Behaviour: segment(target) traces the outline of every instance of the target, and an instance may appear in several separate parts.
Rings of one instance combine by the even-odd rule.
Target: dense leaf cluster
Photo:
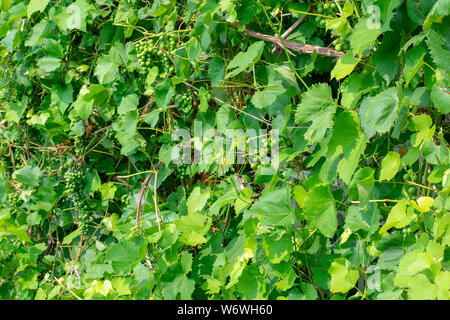
[[[449,299],[450,289],[450,154],[448,146],[450,101],[450,0],[281,1],[277,0],[127,0],[0,0],[0,299]],[[197,155],[210,150],[217,136],[194,137],[194,132],[213,129],[224,135],[232,128],[248,147],[255,141],[245,132],[268,132],[270,151],[279,151],[279,166],[273,170],[261,154],[243,153],[244,162],[195,161],[181,164],[171,157],[179,142],[171,135],[179,129],[191,130],[192,138],[185,149]],[[215,160],[223,154],[211,152]]]

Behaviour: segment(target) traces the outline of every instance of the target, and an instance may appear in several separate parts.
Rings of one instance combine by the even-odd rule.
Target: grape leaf
[[[246,69],[251,65],[255,64],[260,58],[262,54],[264,46],[264,41],[258,41],[253,44],[248,48],[246,52],[241,52],[236,55],[228,65],[227,68],[228,74],[224,77],[227,79],[231,77],[235,76],[240,73]]]
[[[309,191],[305,199],[304,212],[306,219],[311,226],[318,228],[323,235],[332,238],[337,228],[337,212],[335,207],[333,195],[332,194],[330,188],[324,185],[318,185]]]
[[[361,121],[361,126],[367,137],[370,138],[376,134],[374,133],[384,133],[389,131],[394,124],[397,114],[399,103],[399,101],[396,88],[390,88],[385,90],[373,97],[367,97],[360,106],[359,114]]]
[[[208,74],[212,85],[221,85],[225,75],[225,66],[223,61],[221,57],[217,56],[210,61],[208,70]]]
[[[30,18],[34,12],[41,12],[45,9],[49,2],[49,0],[31,0],[27,7],[27,14],[28,18]]]
[[[266,224],[270,224],[286,226],[293,224],[295,221],[295,217],[292,210],[290,200],[290,193],[288,188],[284,188],[271,191],[271,192],[266,195],[261,196],[250,208],[251,212],[265,216],[264,223]]]
[[[359,118],[357,113],[353,111],[345,111],[337,116],[333,126],[331,139],[328,145],[327,155],[327,159],[335,159],[344,154],[338,165],[338,171],[340,176],[346,184],[349,184],[352,176],[357,167],[361,155],[364,151],[366,145],[367,139],[361,129],[360,130]]]
[[[371,19],[365,18],[361,18],[355,26],[353,31],[350,37],[350,44],[352,49],[352,53],[355,55],[360,54],[364,48],[376,40],[381,33],[381,27],[376,17],[369,18]]]
[[[34,187],[38,184],[40,175],[40,168],[36,166],[27,165],[22,168],[17,170],[13,172],[12,178],[16,180],[21,183],[27,187]]]
[[[331,276],[330,288],[332,292],[340,292],[345,293],[354,287],[359,277],[359,273],[356,269],[352,267],[350,262],[344,258],[336,258],[332,263],[328,271]]]
[[[336,110],[336,105],[332,97],[331,88],[326,84],[315,84],[309,88],[306,92],[302,94],[301,101],[297,108],[295,119],[298,124],[305,124],[312,122],[304,136],[308,140],[310,144],[316,143],[323,139],[327,129],[329,128],[332,122],[332,118]]]
[[[384,158],[381,164],[381,167],[380,180],[386,180],[388,181],[392,179],[396,174],[400,166],[400,155],[396,152],[390,151]]]
[[[358,63],[358,59],[354,58],[352,53],[351,52],[347,52],[341,57],[340,57],[335,66],[331,72],[331,79],[335,78],[338,80],[342,79],[349,75],[354,69]]]

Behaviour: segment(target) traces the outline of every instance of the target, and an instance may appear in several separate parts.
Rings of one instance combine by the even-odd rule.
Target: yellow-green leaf
[[[380,176],[380,180],[386,180],[388,181],[392,179],[396,174],[400,166],[400,155],[396,152],[390,151],[385,157],[382,162],[381,167],[382,165]]]

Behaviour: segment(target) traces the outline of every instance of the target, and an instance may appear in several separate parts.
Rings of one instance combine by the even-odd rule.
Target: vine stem
[[[299,249],[304,245],[302,244],[306,243],[306,241],[318,231],[318,228],[315,228],[302,242],[298,248]]]
[[[433,188],[410,181],[400,182],[392,181],[374,180],[376,182],[382,183],[386,183],[399,184],[410,185],[426,189],[430,190],[434,190]]]
[[[384,199],[380,199],[376,200],[369,200],[367,201],[373,203],[380,202],[393,202],[397,203],[401,201],[400,200]],[[350,203],[354,204],[358,204],[361,202],[359,201],[350,201]]]
[[[122,176],[116,176],[119,178],[126,179],[124,178],[129,178],[134,176],[143,174],[148,173],[153,173],[154,175],[155,171],[156,170],[147,170],[149,171],[138,172],[133,174]]]
[[[162,160],[161,162],[160,160],[157,166],[154,171],[154,172],[150,173],[144,181],[142,185],[141,186],[139,197],[137,210],[136,217],[137,234],[139,235],[140,234],[139,227],[139,223],[140,215],[142,204],[142,200],[144,192],[150,180],[155,171],[156,173],[163,164]]]
[[[160,233],[161,231],[161,221],[159,216],[159,212],[157,201],[157,191],[156,193],[157,185],[157,181],[158,171],[155,172],[154,190],[154,198],[153,196],[155,209],[156,218],[158,225],[158,229]]]
[[[74,292],[69,288],[63,285],[61,281],[54,276],[53,275],[54,280],[64,289],[66,290],[73,296],[78,300],[84,300],[81,298]]]

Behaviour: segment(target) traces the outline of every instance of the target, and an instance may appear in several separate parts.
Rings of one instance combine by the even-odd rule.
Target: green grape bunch
[[[84,155],[86,148],[85,141],[82,137],[76,136],[74,140],[75,155],[80,158],[83,154]]]
[[[191,110],[193,103],[193,98],[191,93],[189,92],[188,92],[181,95],[177,95],[175,99],[175,103],[178,107],[178,108],[184,112],[187,112]]]
[[[168,55],[176,49],[176,36],[164,34],[155,42],[152,39],[148,40],[143,40],[136,43],[136,49],[137,53],[138,61],[143,71],[147,73],[155,66],[157,66],[159,71],[167,75],[173,74],[175,70],[172,64]]]
[[[190,171],[187,165],[184,165],[180,164],[175,167],[175,172],[176,178],[182,181],[188,179],[186,178],[190,177]]]
[[[337,8],[336,4],[332,2],[333,3],[328,3],[328,2],[324,4],[323,4],[322,8],[323,8],[322,12],[327,11],[331,13],[335,13]]]
[[[68,170],[65,174],[64,179],[66,184],[66,188],[65,193],[73,203],[74,207],[79,211],[84,211],[88,209],[88,206],[86,202],[86,198],[83,192],[84,184],[82,179],[83,175],[83,170],[75,168],[71,170]]]
[[[115,136],[115,132],[113,128],[112,127],[108,127],[105,132],[105,136],[111,139],[113,139]]]
[[[19,163],[22,162],[25,155],[25,151],[21,148],[15,148],[14,153],[14,160]]]
[[[7,202],[10,207],[14,209],[19,207],[22,202],[22,201],[19,194],[15,192],[12,192],[8,194],[7,198]]]
[[[7,197],[6,202],[10,209],[12,214],[20,214],[21,210],[22,209],[20,209],[23,202],[23,201],[20,197],[19,193],[15,192],[10,192]]]
[[[331,4],[327,3],[323,4],[319,3],[316,8],[317,13],[320,15],[332,15],[336,13],[337,9],[336,4],[332,3]],[[321,27],[324,28],[326,24],[324,17],[320,16],[316,16],[315,19],[316,25]]]
[[[123,196],[122,194],[121,201],[124,206],[124,209],[131,209],[131,204],[132,196],[129,194],[124,194]]]
[[[85,146],[86,148],[85,140],[80,136],[75,136],[74,141],[74,151],[76,156],[79,157],[83,156],[85,152]],[[72,129],[80,120],[80,119],[71,114],[69,114],[70,126]]]
[[[341,36],[333,42],[335,47],[335,50],[338,51],[346,51],[350,49],[350,45],[348,37],[344,36]]]
[[[70,122],[70,128],[73,128],[75,125],[79,120],[78,118],[71,113],[68,116],[68,118]]]

